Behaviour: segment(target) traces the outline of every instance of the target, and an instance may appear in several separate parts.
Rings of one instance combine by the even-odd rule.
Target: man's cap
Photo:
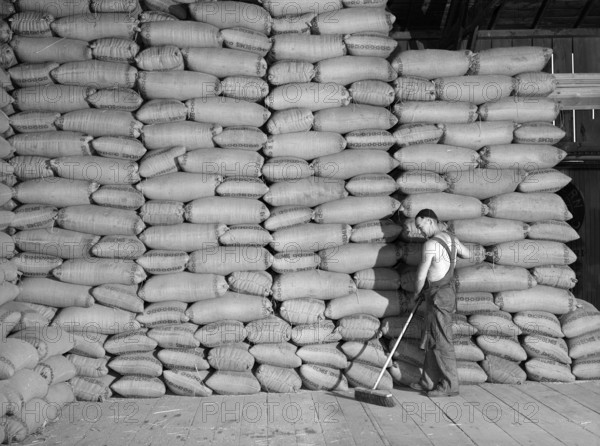
[[[439,221],[439,220],[436,214],[433,210],[429,209],[423,209],[416,215],[415,219],[420,218],[430,218],[436,220],[434,221]]]

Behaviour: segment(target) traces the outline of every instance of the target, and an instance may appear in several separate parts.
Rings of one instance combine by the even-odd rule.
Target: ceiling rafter
[[[581,24],[585,18],[596,1],[597,0],[587,0],[587,1],[580,13],[574,25],[573,24],[573,28],[578,28]]]
[[[537,12],[531,27],[533,29],[537,28],[540,22],[540,21],[544,14],[550,2],[550,0],[543,0]]]
[[[504,5],[503,1],[494,11],[492,14],[490,21],[489,21],[487,29],[494,29],[495,26],[499,15]]]
[[[503,4],[505,0],[475,0],[469,9],[466,1],[460,0],[453,0],[450,6],[447,22],[442,31],[440,41],[440,47],[447,48],[458,48],[463,40],[467,38],[484,24],[489,22],[489,17]]]

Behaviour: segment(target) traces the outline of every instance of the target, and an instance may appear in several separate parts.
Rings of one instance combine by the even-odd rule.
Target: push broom
[[[376,390],[387,368],[405,333],[412,319],[423,299],[421,294],[420,295],[406,322],[387,359],[372,389],[358,388],[355,389],[355,398],[357,401],[369,403],[388,407],[392,407],[396,405],[396,401],[391,392],[383,390]]]

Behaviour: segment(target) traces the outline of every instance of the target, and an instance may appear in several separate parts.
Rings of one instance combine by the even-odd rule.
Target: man
[[[425,294],[426,309],[425,332],[421,345],[425,352],[425,360],[420,382],[410,385],[413,389],[426,392],[428,396],[451,396],[458,395],[459,387],[452,331],[452,315],[456,310],[456,297],[453,279],[457,253],[462,258],[468,258],[472,252],[454,236],[441,230],[437,216],[431,209],[423,209],[417,215],[415,221],[416,227],[427,240],[423,245],[421,262],[418,268],[415,291],[411,301],[413,306],[422,290]]]

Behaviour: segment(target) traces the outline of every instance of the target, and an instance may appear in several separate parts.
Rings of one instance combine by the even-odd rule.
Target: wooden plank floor
[[[210,445],[253,446],[308,446],[345,445],[368,446],[419,445],[541,445],[550,446],[573,445],[600,446],[600,381],[580,381],[575,383],[528,383],[519,386],[486,384],[475,386],[462,386],[460,395],[452,398],[429,398],[405,388],[394,389],[397,406],[389,408],[361,403],[354,400],[352,392],[340,393],[302,391],[296,394],[261,394],[245,396],[214,396],[207,398],[191,398],[172,396],[148,400],[112,399],[103,403],[76,403],[64,409],[60,420],[47,426],[42,433],[30,436],[23,445],[124,446]]]

